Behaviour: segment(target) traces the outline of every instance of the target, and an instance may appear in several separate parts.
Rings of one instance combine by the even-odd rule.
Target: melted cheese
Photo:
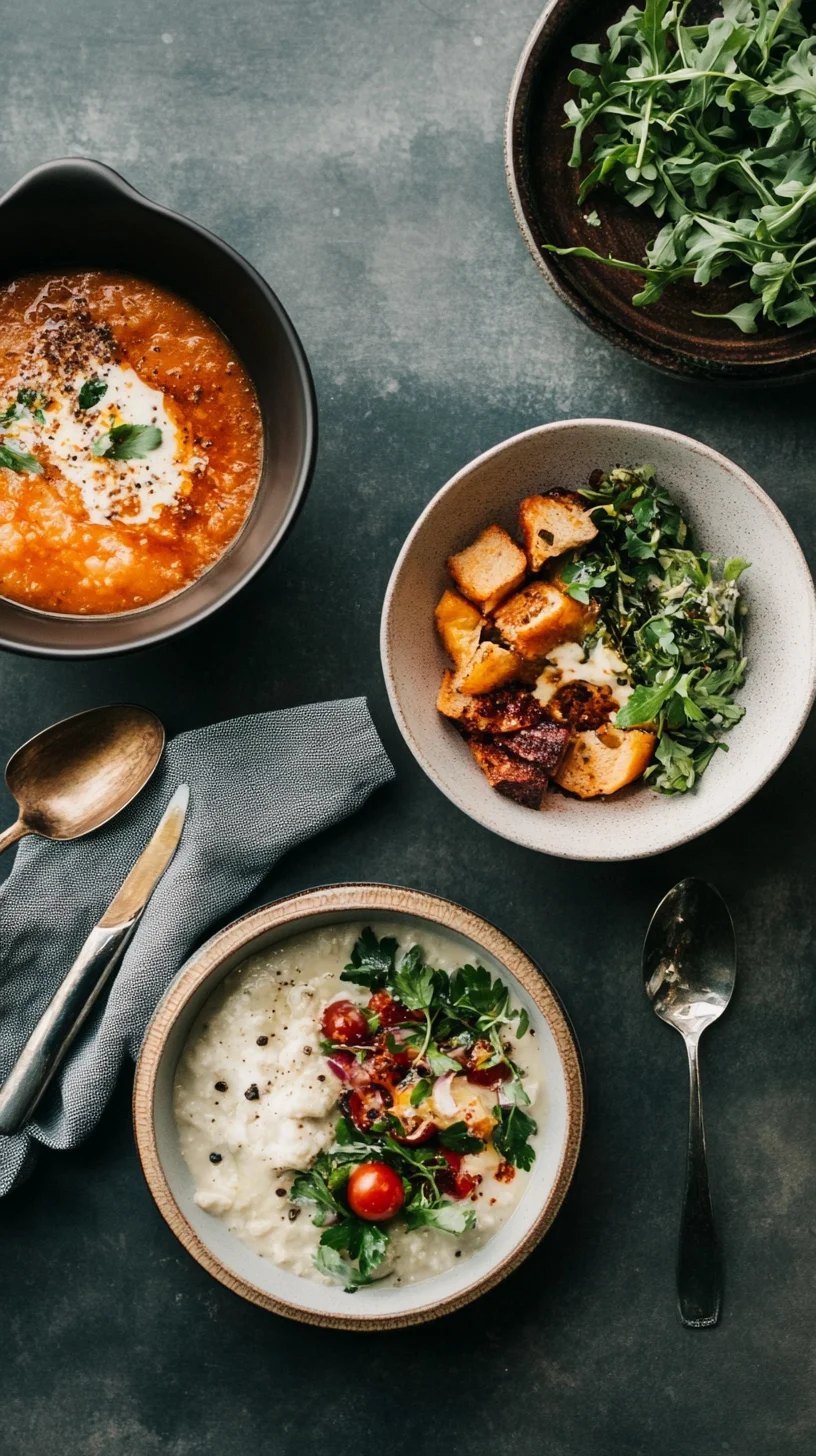
[[[207,467],[206,457],[193,454],[185,434],[172,415],[173,402],[163,392],[148,385],[129,364],[104,363],[91,372],[108,385],[101,401],[87,410],[78,409],[78,382],[69,393],[56,377],[41,372],[36,384],[48,401],[43,424],[28,412],[4,428],[1,434],[44,463],[51,462],[69,482],[76,487],[89,522],[100,525],[119,520],[131,525],[143,524],[157,516],[163,507],[173,507],[192,491],[193,475]],[[117,460],[93,456],[92,443],[112,428],[122,424],[155,425],[161,432],[161,443],[142,458]]]
[[[587,655],[580,643],[566,642],[552,649],[548,655],[548,664],[537,680],[533,695],[545,706],[560,688],[573,681],[582,681],[595,686],[608,687],[618,708],[623,706],[634,690],[629,680],[626,664],[614,649],[598,640]]]

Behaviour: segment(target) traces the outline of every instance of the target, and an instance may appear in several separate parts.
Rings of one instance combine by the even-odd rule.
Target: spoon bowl
[[[127,806],[147,782],[161,759],[165,738],[164,727],[154,713],[135,705],[115,705],[92,709],[60,721],[27,741],[13,754],[6,767],[5,781],[19,808],[19,820],[0,836],[0,851],[23,836],[32,833],[51,840],[71,840],[87,834],[102,826]]]
[[[686,1037],[697,1036],[726,1009],[733,991],[736,969],[733,923],[725,902],[714,887],[698,879],[686,879],[678,884],[665,896],[652,917],[644,946],[643,965],[646,992],[656,1014]]]

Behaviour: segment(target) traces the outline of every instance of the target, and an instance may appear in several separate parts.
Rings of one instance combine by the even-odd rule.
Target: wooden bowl
[[[533,961],[493,925],[455,903],[420,892],[381,884],[340,884],[294,895],[243,916],[213,937],[186,963],[164,995],[149,1026],[137,1065],[133,1104],[136,1141],[145,1177],[159,1210],[188,1252],[223,1285],[260,1307],[310,1324],[360,1330],[388,1329],[424,1322],[461,1307],[498,1283],[528,1255],[552,1223],[573,1176],[583,1128],[584,1096],[580,1056],[568,1021],[556,995]],[[462,943],[463,958],[480,962],[509,984],[515,1001],[527,1009],[545,1067],[546,1110],[533,1142],[537,1156],[525,1191],[509,1219],[484,1246],[450,1270],[412,1285],[362,1288],[353,1295],[289,1273],[240,1242],[220,1220],[204,1212],[195,1202],[192,1178],[182,1157],[173,1112],[173,1086],[178,1060],[197,1014],[222,980],[246,958],[301,931],[361,919],[371,921],[405,919],[414,935],[430,926],[443,929]]]
[[[508,185],[518,224],[536,263],[557,294],[596,331],[645,362],[682,376],[751,381],[788,381],[805,376],[816,368],[816,327],[810,324],[790,329],[765,325],[757,335],[744,335],[729,321],[696,317],[694,309],[723,313],[751,294],[728,288],[728,275],[703,288],[692,283],[668,287],[659,303],[635,308],[630,300],[643,284],[638,276],[588,260],[563,258],[543,250],[545,244],[592,247],[596,252],[635,262],[642,262],[646,244],[661,227],[647,206],[637,210],[605,188],[597,188],[580,208],[576,199],[587,165],[575,170],[568,165],[574,133],[564,127],[564,104],[575,91],[566,78],[577,63],[570,54],[575,43],[605,41],[607,27],[625,14],[625,0],[550,0],[527,41],[511,85],[506,118],[505,155]],[[583,215],[594,208],[602,219],[600,228],[585,223]]]

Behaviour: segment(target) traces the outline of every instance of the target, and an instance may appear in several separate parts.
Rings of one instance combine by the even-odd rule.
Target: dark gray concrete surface
[[[809,1456],[816,1442],[816,1052],[813,960],[815,735],[810,727],[777,777],[734,820],[692,845],[647,863],[605,867],[552,861],[493,838],[450,806],[424,777],[400,742],[387,707],[376,645],[381,598],[398,547],[421,507],[454,470],[497,440],[542,421],[594,413],[668,425],[714,444],[753,473],[783,508],[813,562],[816,537],[813,388],[751,393],[669,382],[602,344],[548,292],[517,234],[502,175],[502,114],[515,61],[537,12],[537,0],[163,0],[35,1],[4,13],[0,187],[57,154],[88,154],[119,168],[136,187],[216,230],[264,272],[290,311],[315,368],[322,440],[315,483],[299,524],[267,574],[200,631],[139,656],[83,666],[0,657],[0,756],[52,718],[121,697],[150,703],[174,730],[239,713],[364,691],[399,774],[361,815],[288,858],[261,897],[353,876],[391,880],[447,894],[495,920],[542,962],[568,1004],[586,1057],[590,1116],[578,1176],[554,1229],[522,1269],[474,1307],[426,1328],[379,1337],[311,1330],[255,1310],[221,1288],[187,1257],[155,1212],[136,1163],[125,1084],[92,1140],[76,1154],[45,1157],[31,1183],[0,1206],[0,1448],[5,1456],[152,1456],[479,1451],[554,1456]],[[732,903],[741,945],[740,983],[729,1015],[707,1035],[703,1063],[714,1193],[728,1268],[724,1318],[714,1332],[688,1333],[676,1321],[672,1272],[683,1163],[685,1075],[681,1042],[652,1018],[640,988],[639,949],[651,907],[684,874],[710,876]]]

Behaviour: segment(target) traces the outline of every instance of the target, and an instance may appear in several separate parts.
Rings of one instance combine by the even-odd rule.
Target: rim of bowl
[[[473,458],[442,486],[419,515],[403,544],[389,578],[381,613],[380,644],[381,663],[392,712],[402,735],[418,764],[441,792],[466,815],[500,837],[540,853],[583,862],[618,862],[651,857],[696,839],[732,816],[766,784],[793,748],[804,727],[816,696],[816,591],[802,547],[781,509],[747,472],[723,454],[693,437],[659,426],[605,417],[585,417],[551,422],[517,433]],[[639,431],[660,439],[678,442],[736,477],[759,502],[787,536],[803,574],[803,581],[809,584],[810,656],[807,673],[808,689],[800,711],[780,745],[772,766],[746,790],[737,792],[730,806],[713,815],[698,829],[668,837],[659,847],[622,853],[572,853],[534,844],[531,836],[494,826],[474,807],[464,802],[447,784],[418,744],[402,706],[391,662],[391,632],[393,600],[401,572],[416,537],[443,497],[456,488],[473,470],[497,455],[510,452],[524,439],[580,429],[611,428]]]
[[[243,915],[212,937],[183,965],[161,999],[151,1019],[137,1060],[133,1097],[133,1123],[138,1154],[148,1188],[162,1216],[190,1255],[212,1276],[231,1291],[266,1310],[316,1326],[369,1331],[392,1329],[423,1323],[459,1309],[499,1283],[523,1261],[548,1230],[560,1208],[575,1171],[584,1125],[585,1099],[583,1068],[577,1041],[560,998],[536,963],[511,939],[489,921],[453,901],[426,892],[379,882],[345,882],[298,892]],[[156,1080],[170,1030],[193,994],[227,958],[269,929],[291,925],[293,932],[304,916],[352,910],[414,916],[461,934],[495,956],[529,994],[544,1017],[555,1041],[565,1078],[567,1125],[558,1171],[548,1195],[527,1233],[499,1263],[452,1295],[404,1313],[360,1316],[320,1313],[272,1295],[228,1268],[197,1235],[178,1205],[165,1174],[158,1151],[154,1111]]]
[[[304,406],[304,443],[303,460],[292,490],[291,500],[276,532],[243,575],[215,600],[173,624],[156,631],[149,631],[149,614],[191,590],[236,545],[248,525],[263,484],[260,479],[250,510],[237,536],[202,575],[174,594],[135,612],[104,614],[88,617],[41,612],[19,603],[11,603],[25,613],[74,622],[129,621],[143,613],[147,630],[136,640],[122,644],[87,647],[42,647],[0,637],[0,648],[22,655],[47,658],[87,659],[117,655],[139,650],[170,639],[205,621],[242,591],[267,564],[286,539],[304,503],[315,472],[318,442],[317,394],[305,349],[281,300],[257,269],[233,246],[195,220],[140,193],[119,171],[90,157],[62,157],[31,168],[0,196],[0,223],[3,207],[37,183],[83,171],[140,208],[170,219],[195,234],[242,269],[279,320],[300,377]],[[233,349],[232,339],[221,329]],[[150,282],[148,274],[137,274]],[[256,391],[255,379],[249,374]]]
[[[540,44],[549,45],[550,38],[546,34],[561,7],[562,0],[548,0],[528,35],[513,74],[505,110],[504,143],[504,162],[506,182],[515,218],[527,248],[540,272],[558,297],[595,332],[639,361],[675,378],[705,379],[713,383],[740,383],[753,386],[797,383],[812,377],[816,364],[813,350],[809,356],[792,355],[768,365],[754,361],[711,363],[697,359],[678,342],[663,349],[656,343],[612,318],[590,303],[564,272],[541,251],[533,232],[519,179],[525,143],[516,140],[521,118],[525,117],[532,74],[530,68]]]

